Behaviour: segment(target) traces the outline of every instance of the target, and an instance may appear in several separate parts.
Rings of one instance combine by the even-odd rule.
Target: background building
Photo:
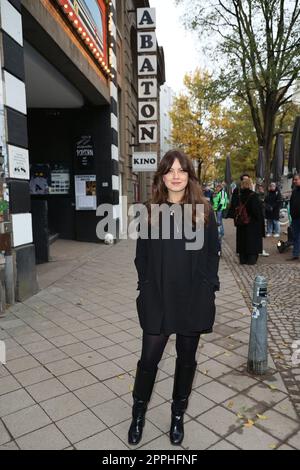
[[[169,114],[172,108],[174,102],[175,96],[175,92],[166,83],[161,87],[160,94],[160,152],[161,158],[168,151],[172,148],[171,140],[172,126],[172,122]]]
[[[132,153],[137,143],[137,55],[136,8],[150,5],[148,1],[116,0],[1,0],[0,17],[0,56],[4,59],[1,64],[0,101],[0,138],[2,170],[0,184],[0,266],[3,303],[24,299],[37,291],[35,263],[48,261],[51,236],[80,241],[97,242],[96,227],[99,220],[96,211],[99,204],[112,203],[118,227],[122,230],[122,214],[127,208],[121,206],[121,195],[129,195],[129,204],[144,197],[150,185],[148,175],[136,175],[132,173]],[[159,47],[159,83],[164,81],[163,51]]]

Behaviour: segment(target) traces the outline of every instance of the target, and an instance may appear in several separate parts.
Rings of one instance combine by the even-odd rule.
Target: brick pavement
[[[0,319],[0,339],[4,340],[8,349],[8,360],[6,366],[0,366],[0,449],[128,449],[127,436],[131,410],[131,394],[136,366],[141,346],[141,332],[135,311],[136,275],[133,263],[135,243],[124,241],[115,246],[73,244],[69,259],[66,242],[58,241],[53,248],[55,265],[41,268],[43,289],[28,301],[14,306]],[[249,310],[231,262],[226,257],[222,260],[220,272],[222,287],[217,296],[217,315],[214,333],[202,338],[198,356],[198,370],[186,418],[186,435],[182,449],[200,450],[205,449],[300,449],[300,424],[287,387],[277,363],[270,357],[268,374],[265,378],[250,377],[246,371],[250,319]],[[147,417],[143,440],[139,447],[143,449],[171,449],[167,435],[170,419],[170,402],[175,362],[175,344],[172,336],[164,354]]]
[[[300,367],[292,364],[291,357],[294,351],[291,345],[300,338],[300,263],[287,262],[290,253],[278,254],[276,244],[278,240],[270,239],[265,240],[265,247],[270,254],[269,258],[260,257],[257,266],[240,266],[235,255],[235,235],[231,221],[226,221],[226,234],[224,246],[224,255],[240,287],[246,302],[249,307],[255,277],[259,274],[265,276],[268,281],[269,300],[268,307],[268,320],[270,352],[288,390],[299,417],[300,417]]]

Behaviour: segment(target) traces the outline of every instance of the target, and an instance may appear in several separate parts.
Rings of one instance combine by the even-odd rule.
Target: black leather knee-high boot
[[[172,415],[170,433],[170,440],[173,445],[179,445],[182,443],[184,436],[184,414],[188,405],[188,400],[192,390],[192,385],[195,374],[197,363],[191,366],[181,365],[177,359],[174,380],[173,397],[172,395],[173,400],[171,409],[172,411]]]
[[[152,392],[157,372],[157,368],[151,371],[147,371],[142,369],[139,362],[137,366],[137,370],[135,380],[133,392],[133,396],[132,421],[129,429],[128,436],[128,440],[129,444],[133,445],[137,445],[140,441],[142,437],[143,429],[145,422],[145,416],[147,409],[148,403],[150,399]]]

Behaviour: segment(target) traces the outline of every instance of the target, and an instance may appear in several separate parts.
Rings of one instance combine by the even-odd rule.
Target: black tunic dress
[[[164,333],[168,335],[172,334],[193,335],[211,332],[215,321],[215,291],[219,290],[218,266],[219,262],[219,245],[217,225],[214,214],[210,211],[208,220],[204,228],[204,243],[201,249],[186,250],[185,240],[175,239],[163,240],[159,233],[161,226],[153,218],[153,224],[151,224],[151,233],[145,238],[141,236],[137,238],[136,254],[134,262],[138,273],[138,286],[139,294],[136,300],[137,311],[141,328],[147,334],[158,335]],[[174,235],[174,221],[171,220],[172,232]],[[177,229],[175,216],[175,232]],[[154,234],[152,231],[155,226]]]
[[[171,210],[170,225],[170,239],[162,239],[162,257],[161,261],[162,283],[163,321],[162,322],[161,333],[168,336],[175,333],[187,336],[195,336],[202,332],[195,332],[182,330],[182,327],[176,324],[176,319],[184,318],[190,297],[190,287],[192,283],[192,252],[186,249],[186,243],[192,241],[186,239],[184,235],[184,229],[182,229],[182,237],[175,239],[176,233],[181,233],[174,215]],[[173,204],[168,203],[169,207]]]

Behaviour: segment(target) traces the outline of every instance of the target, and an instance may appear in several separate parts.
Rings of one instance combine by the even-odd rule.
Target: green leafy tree
[[[171,139],[174,146],[181,148],[193,159],[197,161],[199,181],[214,177],[215,164],[215,159],[218,149],[218,136],[217,129],[211,124],[215,121],[218,120],[221,112],[220,106],[214,103],[214,83],[210,76],[207,72],[198,69],[192,74],[187,74],[184,79],[185,91],[175,99],[173,107],[170,113],[173,127]]]
[[[271,161],[278,117],[283,112],[284,108],[291,100],[300,69],[300,0],[175,0],[179,3],[186,4],[186,22],[189,27],[197,31],[204,36],[208,34],[215,40],[215,46],[211,40],[207,47],[213,52],[214,58],[218,60],[219,72],[218,83],[219,87],[219,99],[231,96],[237,96],[247,104],[255,132],[258,146],[263,146],[266,159],[266,182],[269,182]]]

